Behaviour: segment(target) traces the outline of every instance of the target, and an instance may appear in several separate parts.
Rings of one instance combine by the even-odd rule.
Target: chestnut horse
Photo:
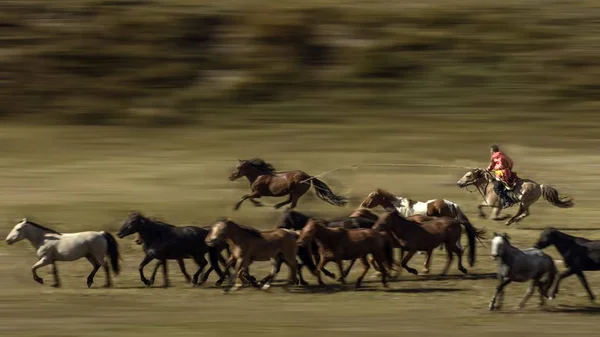
[[[227,269],[232,263],[236,262],[236,274],[240,281],[244,284],[250,284],[257,286],[252,280],[249,274],[249,265],[255,261],[271,261],[272,265],[271,273],[265,279],[262,288],[264,290],[268,289],[272,280],[276,277],[281,260],[287,264],[290,268],[290,272],[289,283],[297,285],[299,281],[297,277],[297,264],[296,260],[297,250],[296,239],[297,235],[293,231],[284,229],[278,229],[262,231],[249,227],[240,225],[230,220],[223,219],[215,223],[206,238],[206,243],[211,247],[216,246],[223,241],[227,242],[231,250],[232,254],[228,262]],[[240,288],[242,283],[236,283],[234,289]]]
[[[324,182],[299,170],[280,172],[276,172],[275,168],[270,164],[259,158],[247,160],[240,160],[234,171],[231,174],[229,178],[232,181],[245,176],[250,183],[251,193],[245,195],[235,205],[234,210],[238,209],[244,200],[249,199],[256,206],[264,206],[261,202],[253,199],[265,196],[276,197],[289,196],[288,200],[279,203],[274,206],[277,209],[285,205],[290,204],[290,208],[295,208],[300,198],[313,186],[318,197],[323,200],[335,206],[345,206],[347,203],[347,199],[341,196],[336,195]]]
[[[461,225],[465,227],[467,234],[469,245],[469,265],[473,267],[475,260],[476,248],[475,239],[483,239],[485,231],[477,229],[468,222],[461,222],[453,218],[445,217],[441,217],[420,223],[406,219],[396,210],[382,215],[373,227],[374,229],[387,232],[402,244],[404,248],[409,253],[402,259],[401,266],[409,272],[416,275],[417,271],[415,269],[408,267],[407,263],[417,251],[426,251],[428,254],[425,266],[426,270],[429,270],[432,250],[445,243],[448,259],[442,275],[446,274],[453,259],[453,254],[458,255],[458,269],[466,275],[467,271],[462,264],[462,260],[463,248],[460,241],[462,232]]]
[[[359,288],[364,277],[369,270],[370,266],[367,256],[371,254],[380,270],[383,285],[387,288],[387,272],[386,267],[391,267],[393,260],[390,254],[386,254],[386,239],[378,231],[371,229],[359,229],[329,228],[324,221],[311,219],[302,230],[297,241],[298,245],[302,247],[310,247],[313,241],[316,241],[319,248],[319,264],[316,271],[319,285],[325,285],[322,280],[320,270],[329,262],[334,261],[338,266],[341,276],[339,281],[345,284],[345,274],[343,268],[342,261],[360,259],[364,267],[363,271],[356,282],[355,287]]]

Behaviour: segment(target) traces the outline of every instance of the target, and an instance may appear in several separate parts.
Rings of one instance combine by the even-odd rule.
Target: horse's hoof
[[[428,269],[424,269],[420,272],[424,274],[429,274],[430,270]]]
[[[215,284],[216,287],[220,287],[222,285],[223,281],[222,280],[218,280]]]
[[[92,286],[93,282],[88,281],[87,283],[87,287],[90,288]]]
[[[54,283],[56,284],[52,284],[51,287],[55,288],[59,288],[60,286],[60,284]]]
[[[35,281],[40,284],[44,284],[43,279],[38,277],[39,278],[34,278]]]
[[[414,275],[418,275],[418,271],[415,269],[411,268],[406,270],[410,271],[408,272]]]
[[[300,285],[304,286],[308,286],[311,285],[307,282],[303,280],[304,281],[300,281]]]
[[[265,284],[260,288],[263,290],[267,290],[271,287],[270,286],[269,284]]]
[[[463,268],[459,268],[459,272],[460,270],[463,274],[467,275],[465,274],[469,274],[468,273],[467,269]]]

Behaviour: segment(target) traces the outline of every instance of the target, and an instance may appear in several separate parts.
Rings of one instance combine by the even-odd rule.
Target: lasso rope
[[[452,165],[430,164],[406,163],[385,164],[385,163],[370,164],[350,165],[346,165],[335,168],[310,177],[300,182],[305,183],[314,179],[335,171],[342,169],[349,168],[356,168],[368,166],[399,167],[426,167],[449,168],[455,168],[468,169],[472,169],[472,167],[460,166]]]

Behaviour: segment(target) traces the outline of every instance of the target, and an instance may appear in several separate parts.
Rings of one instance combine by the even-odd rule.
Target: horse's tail
[[[554,206],[562,208],[569,208],[575,206],[571,198],[559,197],[558,191],[554,188],[550,186],[545,185],[541,185],[542,194],[544,199],[546,200]]]
[[[118,244],[114,237],[108,232],[103,231],[102,234],[107,242],[107,254],[110,258],[110,262],[113,270],[116,275],[118,275],[120,271],[119,259],[120,257],[119,251]]]
[[[345,206],[347,203],[347,199],[344,197],[336,195],[324,182],[316,178],[312,177],[311,181],[317,195],[321,199],[333,205],[338,206]]]
[[[480,229],[476,228],[469,222],[463,222],[461,223],[465,228],[467,232],[469,247],[469,253],[468,262],[471,267],[474,265],[476,256],[476,245],[475,241],[477,238],[481,243],[481,239],[485,239],[485,235],[486,231],[485,229]]]

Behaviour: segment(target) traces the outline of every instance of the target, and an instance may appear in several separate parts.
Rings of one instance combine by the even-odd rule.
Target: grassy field
[[[281,211],[244,204],[237,213],[231,207],[249,189],[246,182],[226,179],[239,158],[262,157],[281,170],[302,169],[313,175],[344,165],[359,164],[359,169],[341,169],[322,176],[335,192],[350,197],[350,206],[340,209],[318,200],[312,191],[301,199],[298,209],[330,218],[350,213],[368,193],[379,187],[413,199],[446,198],[459,203],[476,226],[509,233],[518,247],[531,247],[542,228],[551,225],[576,235],[600,239],[597,200],[599,194],[600,62],[600,8],[595,1],[467,1],[318,0],[310,1],[232,0],[216,1],[196,0],[112,1],[89,0],[0,0],[0,146],[0,234],[5,235],[24,216],[60,231],[117,230],[130,211],[137,210],[175,224],[209,224],[223,216],[260,228],[271,228]],[[503,312],[488,313],[487,306],[496,284],[489,246],[478,248],[478,261],[465,278],[453,266],[450,277],[437,278],[445,259],[442,252],[434,252],[432,276],[403,276],[386,291],[372,278],[361,292],[329,282],[327,289],[273,287],[268,293],[249,289],[225,295],[214,287],[214,274],[202,289],[186,285],[175,264],[170,265],[172,288],[145,288],[136,271],[143,254],[130,237],[119,241],[124,261],[114,289],[101,289],[105,275],[98,273],[93,289],[85,288],[85,279],[91,268],[85,261],[58,264],[64,288],[56,289],[34,283],[29,267],[37,260],[29,244],[0,245],[0,335],[5,336],[227,336],[231,335],[298,336],[314,333],[325,336],[412,336],[435,335],[533,336],[593,335],[600,307],[590,304],[576,277],[563,282],[559,298],[540,310],[535,296],[524,310],[513,309],[525,292],[526,285],[509,285]],[[561,194],[575,197],[575,209],[557,209],[541,199],[524,222],[512,227],[476,218],[477,195],[457,188],[454,183],[466,172],[452,168],[367,166],[376,163],[440,164],[479,167],[487,165],[489,145],[498,143],[515,159],[518,175],[555,186]],[[268,263],[258,263],[251,268],[258,277],[268,273]],[[600,274],[588,273],[589,284],[598,292]],[[423,256],[415,256],[411,265],[421,270]],[[49,283],[51,269],[43,267],[39,274]],[[547,251],[559,259],[553,247]],[[262,200],[271,205],[280,200]]]
[[[1,232],[6,233],[24,215],[64,232],[91,229],[116,231],[130,210],[140,210],[176,224],[207,224],[224,215],[259,228],[269,228],[280,213],[270,208],[257,208],[245,203],[239,212],[231,211],[234,201],[248,189],[246,183],[226,180],[238,157],[261,156],[283,169],[303,168],[314,175],[343,164],[366,163],[446,163],[480,167],[487,162],[487,147],[493,140],[501,143],[516,161],[519,174],[557,187],[562,193],[576,197],[576,209],[556,209],[542,201],[533,207],[531,218],[507,230],[521,248],[531,246],[542,228],[550,224],[585,237],[599,238],[596,199],[600,185],[596,178],[600,160],[593,152],[599,141],[597,133],[583,136],[585,128],[574,126],[582,121],[562,120],[563,128],[543,123],[538,127],[508,123],[487,128],[483,122],[460,123],[459,116],[396,119],[392,123],[286,124],[258,126],[208,128],[194,127],[169,130],[110,127],[39,127],[11,125],[0,127],[3,157],[0,200]],[[169,266],[173,289],[143,288],[136,271],[142,254],[129,237],[120,241],[124,261],[122,274],[115,279],[116,289],[85,289],[85,278],[91,268],[84,261],[58,264],[64,288],[56,289],[38,285],[31,278],[30,267],[36,260],[29,244],[0,245],[0,324],[4,336],[92,336],[233,335],[304,335],[308,332],[337,336],[391,335],[529,335],[542,332],[552,336],[594,333],[598,307],[589,305],[583,289],[575,278],[566,280],[560,297],[541,311],[534,296],[527,308],[518,312],[514,308],[525,291],[525,285],[508,286],[504,312],[490,313],[486,310],[495,285],[495,263],[489,259],[489,246],[479,250],[477,263],[468,277],[460,277],[454,265],[449,278],[404,275],[386,291],[373,279],[362,292],[336,286],[332,280],[328,289],[294,288],[288,292],[276,286],[268,293],[247,289],[227,295],[212,287],[214,275],[203,289],[186,286],[174,263]],[[477,196],[452,186],[463,173],[455,169],[362,167],[356,170],[339,170],[323,177],[338,192],[351,197],[352,203],[347,209],[335,208],[315,198],[312,192],[301,200],[299,210],[330,216],[346,214],[371,190],[380,187],[418,199],[444,197],[460,203],[477,226],[486,226],[490,232],[506,230],[501,224],[475,218]],[[435,129],[422,123],[431,118],[452,127],[441,128],[436,137],[425,134]],[[436,251],[433,262],[433,273],[439,273],[445,258]],[[268,264],[259,262],[253,269],[259,276],[267,272]],[[589,272],[590,283],[597,292],[600,276]],[[420,270],[424,257],[416,256],[412,264]],[[41,276],[51,281],[50,269],[41,269]],[[98,286],[104,282],[101,272],[96,280]],[[492,135],[496,127],[507,131]],[[279,280],[288,275],[285,269]]]

